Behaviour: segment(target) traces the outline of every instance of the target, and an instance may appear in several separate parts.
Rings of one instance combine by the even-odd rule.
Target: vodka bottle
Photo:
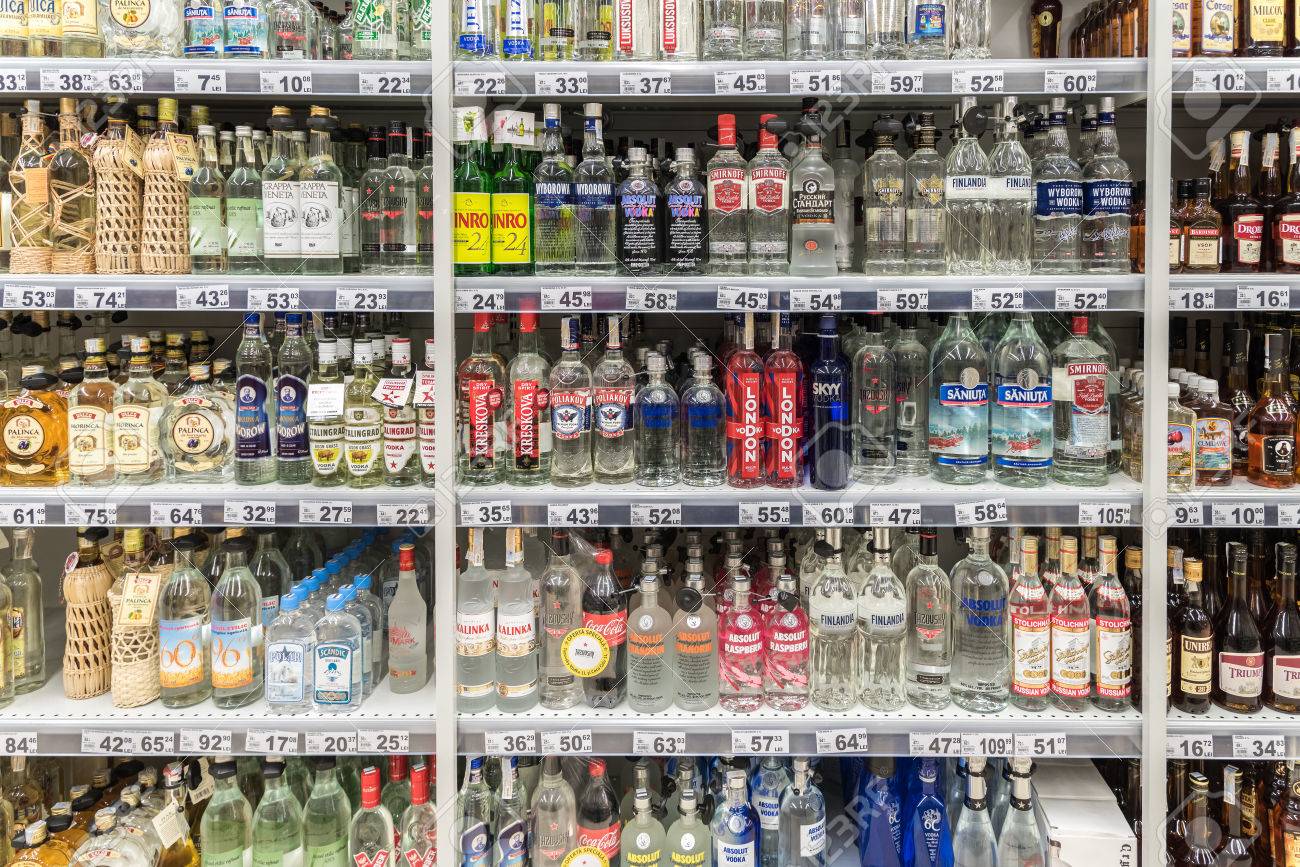
[[[543,135],[541,161],[533,172],[534,190],[534,268],[538,274],[568,273],[573,270],[577,252],[576,244],[577,238],[573,171],[565,160],[564,145],[560,123],[560,105],[548,102],[544,107],[545,130]]]
[[[660,23],[657,47],[659,60],[688,62],[698,60],[700,56],[700,18],[697,0],[657,0]]]
[[[896,458],[895,437],[896,433],[895,362],[894,356],[885,343],[883,333],[883,316],[869,313],[863,342],[853,361],[854,392],[853,411],[853,475],[857,481],[881,481],[892,477]]]
[[[518,779],[518,756],[501,757],[501,772],[500,793],[496,801],[495,831],[492,858],[492,863],[504,867],[522,867],[527,863],[528,847],[527,806],[524,802],[525,796],[523,785]]]
[[[534,59],[534,47],[532,37],[534,30],[536,9],[532,0],[502,0],[496,4],[497,17],[496,30],[499,42],[498,54],[504,61],[525,61]]]
[[[937,480],[953,484],[974,484],[984,480],[988,461],[989,426],[988,399],[988,360],[982,346],[971,330],[965,313],[959,312],[952,315],[931,354],[932,386],[930,392],[928,423],[932,474]]]
[[[505,437],[501,436],[502,418],[502,390],[506,381],[506,373],[501,361],[492,348],[492,314],[479,313],[474,315],[474,330],[470,353],[458,368],[458,427],[461,432],[458,453],[458,478],[463,484],[496,484],[504,474]]]
[[[623,827],[620,851],[620,855],[629,864],[661,864],[666,836],[662,825],[652,812],[650,792],[643,788],[637,788],[634,795],[635,817]]]
[[[839,546],[840,530],[827,530],[827,541],[815,544],[815,551],[825,562],[821,575],[810,592],[809,613],[811,636],[811,696],[814,705],[823,710],[846,711],[857,703],[858,691],[856,615],[856,595],[843,570]]]
[[[793,488],[803,484],[803,427],[806,404],[803,362],[793,350],[790,314],[774,312],[771,316],[772,348],[765,359],[763,381],[763,402],[766,421],[766,462],[765,473],[768,486],[778,488]]]
[[[310,793],[303,806],[304,864],[347,864],[347,832],[352,813],[349,796],[340,783],[336,759],[332,756],[320,756],[312,759],[315,772]]]
[[[745,6],[744,57],[749,60],[770,59],[785,59],[785,23],[786,3],[782,0],[747,0]]]
[[[613,48],[614,59],[643,61],[656,59],[656,35],[661,23],[657,20],[658,4],[649,0],[630,0],[630,2],[612,4]]]
[[[203,856],[206,861],[221,864],[252,863],[252,846],[253,812],[236,779],[237,769],[235,760],[228,759],[213,763],[211,773],[215,781],[215,789],[203,812],[200,827],[200,835],[204,845]],[[143,843],[148,838],[142,833],[126,835]],[[153,863],[154,859],[133,862],[138,864]],[[105,863],[97,857],[86,863]],[[122,819],[130,818],[124,812]]]
[[[971,528],[968,544],[971,552],[951,570],[953,593],[958,606],[954,613],[953,674],[953,700],[958,706],[968,710],[985,713],[1000,711],[1007,705],[1010,681],[1008,650],[1010,639],[1010,624],[1006,614],[1009,587],[1006,573],[988,557],[990,530],[985,526]]]
[[[297,591],[282,597],[278,616],[266,631],[266,698],[271,711],[278,714],[294,714],[310,710],[312,706],[311,664],[315,639],[314,622],[306,613],[299,611],[302,598]]]
[[[735,865],[739,867],[757,867],[757,826],[747,800],[747,774],[742,770],[730,770],[726,773],[724,799],[715,810],[711,825],[714,847],[714,863],[718,865]]]
[[[953,836],[954,863],[966,867],[998,867],[999,863],[996,841],[988,809],[985,774],[986,759],[982,757],[968,757],[967,789],[963,808]]]
[[[839,272],[847,272],[853,270],[856,258],[855,220],[854,215],[856,207],[855,196],[860,170],[859,164],[853,157],[853,147],[848,117],[842,117],[836,125],[835,159],[830,162],[835,176],[835,189],[834,216],[836,232],[836,257]]]
[[[810,628],[807,614],[801,605],[795,576],[785,571],[778,581],[776,602],[765,623],[764,691],[765,703],[770,707],[781,710],[800,710],[807,705],[810,685]]]
[[[819,338],[819,355],[811,364],[808,371],[811,409],[811,427],[807,439],[810,479],[813,486],[825,490],[839,490],[846,487],[849,480],[851,433],[846,403],[849,399],[850,378],[849,367],[840,351],[840,342],[835,315],[823,314],[820,319]]]
[[[663,487],[678,483],[681,477],[679,461],[679,442],[676,430],[678,402],[677,395],[665,381],[666,360],[659,353],[651,353],[646,357],[650,380],[636,393],[635,408],[635,479],[640,486]]]
[[[252,814],[251,825],[251,855],[253,867],[275,864],[301,864],[303,857],[303,813],[297,798],[284,777],[286,768],[283,761],[270,758],[262,764],[263,794]],[[184,790],[178,773],[176,791],[183,794]],[[183,819],[183,813],[176,817]],[[181,766],[176,764],[178,772]]]
[[[994,461],[994,477],[1000,482],[1016,487],[1038,487],[1046,484],[1052,465],[1053,444],[1052,423],[1052,366],[1048,350],[1036,333],[1030,314],[1017,311],[992,354],[996,393],[992,414],[990,440]]]
[[[1063,536],[1061,540],[1060,571],[1053,584],[1049,600],[1051,623],[1051,688],[1053,703],[1064,710],[1080,712],[1086,709],[1090,693],[1090,663],[1091,655],[1090,610],[1085,590],[1077,571],[1077,537]]]
[[[778,136],[786,125],[774,114],[764,114],[759,117],[758,150],[748,164],[747,205],[749,209],[748,242],[749,267],[753,273],[781,273],[786,270],[789,259],[789,238],[790,164],[778,148]],[[750,4],[763,3],[768,0],[749,0]]]
[[[735,488],[752,488],[764,483],[764,420],[762,410],[762,385],[764,374],[764,363],[754,350],[754,326],[753,313],[744,316],[741,344],[726,360],[726,398],[727,420],[726,428],[727,472],[728,485]]]
[[[1131,194],[1131,173],[1127,164],[1119,155],[1119,142],[1115,127],[1114,97],[1102,97],[1093,156],[1084,164],[1082,172],[1083,212],[1081,248],[1080,254],[1085,272],[1128,273],[1130,269],[1129,250]]]
[[[785,28],[786,49],[785,54],[787,60],[825,60],[831,47],[830,36],[830,5],[820,0],[789,0],[786,5]]]
[[[906,576],[906,594],[908,619],[906,641],[906,691],[908,700],[919,709],[940,710],[948,706],[951,699],[950,675],[952,666],[953,640],[952,606],[949,577],[938,564],[936,529],[924,528],[920,535],[919,561]]]
[[[703,60],[740,60],[742,56],[742,40],[744,24],[744,0],[702,0],[702,14]]]
[[[660,258],[661,254],[660,244],[663,226],[660,193],[650,173],[649,163],[645,148],[629,147],[627,153],[627,175],[618,186],[616,202],[617,225],[616,230],[618,259],[623,273],[639,276],[655,275],[661,270]]]
[[[907,25],[908,59],[948,59],[949,22],[948,16],[953,4],[944,0],[908,0]]]
[[[907,0],[869,0],[866,6],[867,20],[868,57],[873,60],[900,60],[906,58],[907,44]]]
[[[838,272],[835,255],[835,173],[823,156],[822,139],[825,133],[820,114],[816,110],[806,112],[802,126],[806,138],[803,152],[791,169],[791,187],[790,274],[797,276],[835,276]]]
[[[952,59],[987,59],[992,56],[989,45],[992,27],[991,20],[991,3],[986,0],[964,0],[949,6],[955,14],[952,24]]]
[[[1052,352],[1054,411],[1054,455],[1053,478],[1068,485],[1101,486],[1107,484],[1110,437],[1110,408],[1106,392],[1110,371],[1108,354],[1089,334],[1089,316],[1085,313],[1074,313],[1072,321],[1072,335]]]
[[[694,376],[683,390],[680,401],[683,448],[682,481],[691,486],[719,486],[727,480],[727,461],[726,396],[713,381],[710,372],[712,360],[708,353],[700,352],[693,357]]]
[[[575,33],[577,29],[577,15],[579,3],[568,0],[558,0],[558,2],[546,3],[541,4],[538,24],[540,59],[548,62],[567,61],[574,59],[575,41]]]
[[[735,602],[720,615],[718,629],[719,637],[720,705],[725,711],[751,713],[761,707],[763,694],[763,628],[758,612],[750,607],[750,583],[747,575],[733,573],[730,578]]]
[[[498,575],[496,588],[497,606],[496,617],[495,670],[498,707],[503,711],[517,712],[531,709],[538,701],[538,661],[532,576],[523,566],[522,530],[514,527],[507,529],[506,569]]]
[[[348,713],[360,707],[363,698],[367,663],[364,646],[365,637],[363,623],[348,609],[348,594],[340,592],[329,596],[325,605],[325,614],[316,622],[313,655],[313,702],[315,711],[325,713]]]
[[[830,7],[830,18],[833,24],[832,40],[829,53],[830,58],[842,60],[864,60],[867,56],[867,8],[872,0],[832,0]]]
[[[1118,576],[1117,563],[1117,543],[1114,536],[1106,535],[1099,538],[1102,570],[1090,591],[1093,642],[1092,677],[1092,702],[1095,707],[1110,712],[1124,711],[1132,706],[1132,683],[1134,671],[1134,639],[1130,600]],[[1126,552],[1126,564],[1132,573],[1141,571],[1141,548],[1129,547]]]
[[[1051,677],[1051,661],[1050,604],[1038,572],[1038,541],[1034,535],[1022,536],[1019,568],[1014,572],[1008,602],[1011,618],[1011,637],[1010,652],[1012,665],[1010,695],[1011,703],[1022,710],[1041,711],[1048,706]]]
[[[307,483],[312,476],[306,416],[307,382],[312,370],[311,349],[302,335],[302,313],[291,312],[286,315],[287,330],[285,342],[281,344],[276,361],[277,370],[275,404],[275,454],[276,474],[280,482],[295,484]]]
[[[574,487],[589,484],[593,479],[591,431],[592,375],[580,354],[580,325],[578,317],[563,317],[561,324],[561,357],[550,371],[549,396],[553,445],[550,481],[557,486]]]
[[[902,274],[906,269],[905,254],[908,210],[905,201],[905,163],[895,148],[895,140],[902,132],[902,125],[891,115],[881,115],[873,127],[874,149],[864,168],[863,187],[864,231],[864,267],[870,274]]]
[[[410,767],[411,804],[399,816],[396,829],[399,836],[399,849],[396,867],[425,867],[434,863],[437,841],[437,811],[429,799],[430,773],[429,766],[420,761]]]
[[[930,351],[921,340],[917,325],[917,314],[905,313],[898,317],[898,334],[891,348],[894,357],[895,445],[897,471],[904,475],[924,475],[929,472],[931,463],[928,440],[930,364]]]
[[[540,699],[542,706],[551,709],[564,709],[578,704],[582,699],[582,691],[577,679],[565,664],[563,653],[564,638],[581,624],[581,605],[582,579],[569,560],[570,544],[567,530],[557,529],[552,531],[549,562],[539,577],[541,622],[543,632],[540,657],[541,675]]]
[[[822,867],[826,862],[826,809],[824,797],[814,781],[808,757],[796,757],[793,761],[793,779],[789,788],[785,789],[780,805],[779,834],[781,846],[779,862],[780,867]]]
[[[680,816],[668,830],[665,848],[670,864],[677,865],[701,865],[709,867],[713,864],[713,842],[709,825],[702,820],[697,811],[697,795],[694,789],[688,788],[680,793]]]
[[[483,567],[483,542],[481,530],[471,528],[467,533],[466,569],[460,575],[456,604],[456,679],[459,710],[469,714],[493,707],[496,701],[495,644],[496,635],[493,578]]]
[[[582,159],[575,170],[574,194],[577,234],[575,264],[579,271],[590,274],[617,274],[616,256],[616,211],[614,187],[615,177],[605,154],[601,135],[602,107],[600,103],[588,103],[583,106],[585,114]]]
[[[1029,274],[1033,234],[1034,190],[1032,163],[1019,139],[1017,119],[1010,109],[1011,97],[1004,100],[1004,111],[997,142],[989,156],[990,169],[989,190],[989,271],[998,274]]]
[[[707,165],[708,215],[708,256],[711,274],[744,274],[748,266],[747,245],[749,229],[747,225],[749,177],[747,165],[736,149],[735,114],[720,114],[718,118],[718,149]]]
[[[659,603],[658,562],[648,559],[643,566],[639,607],[629,615],[627,632],[628,662],[628,704],[635,712],[650,713],[661,711],[672,705],[676,689],[672,646],[668,640],[672,624],[669,615]]]
[[[1043,151],[1033,165],[1036,202],[1034,219],[1033,268],[1042,273],[1072,273],[1080,271],[1080,236],[1083,202],[1082,175],[1078,164],[1070,157],[1065,98],[1052,98],[1050,124]]]
[[[212,594],[211,607],[212,635],[211,650],[211,669],[214,704],[220,708],[235,708],[243,706],[261,697],[263,690],[263,629],[260,617],[261,590],[247,565],[252,542],[244,537],[234,537],[223,542],[221,550],[224,561],[224,568]]]
[[[705,201],[707,190],[696,174],[697,169],[694,148],[677,148],[673,165],[674,177],[664,188],[666,223],[663,254],[665,272],[670,275],[699,275],[705,273],[706,261],[705,232],[706,224]],[[662,0],[675,3],[680,0]]]
[[[717,704],[719,694],[717,632],[717,615],[704,601],[703,565],[701,560],[694,558],[687,561],[685,586],[678,591],[676,600],[680,615],[673,620],[673,636],[672,643],[676,676],[675,703],[678,708],[689,711],[708,710]]]
[[[857,622],[862,680],[861,701],[870,709],[882,711],[896,710],[905,703],[904,648],[907,631],[907,601],[902,583],[890,567],[889,529],[876,527],[871,543],[872,564],[857,598]]]
[[[471,756],[466,763],[465,780],[457,795],[455,829],[455,841],[459,858],[465,867],[484,867],[490,862],[494,839],[495,825],[495,796],[484,780],[485,757],[481,756]]]
[[[622,316],[609,315],[605,355],[592,371],[593,387],[593,466],[596,480],[610,484],[625,484],[632,480],[637,463],[634,446],[636,428],[631,421],[633,397],[634,371],[624,356],[621,333],[623,329]],[[675,416],[676,398],[674,394],[671,414]]]
[[[272,378],[272,354],[260,328],[260,313],[245,313],[243,337],[236,356],[236,479],[239,484],[249,485],[269,483],[276,480],[277,467],[274,451],[274,430],[275,406],[267,384]]]
[[[952,867],[954,861],[947,813],[942,792],[939,785],[937,760],[930,758],[922,758],[915,774],[920,787],[911,805],[911,810],[905,821],[901,851],[902,863],[914,867]]]
[[[517,353],[510,363],[508,373],[510,390],[507,396],[508,404],[505,414],[509,421],[508,433],[510,460],[508,478],[512,485],[537,485],[549,481],[552,445],[550,414],[547,408],[550,364],[541,353],[537,331],[538,313],[522,311],[519,315],[519,333]]]
[[[781,830],[780,826],[782,794],[789,789],[791,780],[782,760],[772,755],[762,759],[753,779],[751,805],[758,818],[759,828],[758,867],[781,867]]]
[[[905,255],[907,272],[913,274],[942,274],[947,267],[946,252],[945,161],[936,150],[937,134],[933,112],[921,112],[915,136],[915,146],[904,167],[906,179],[906,233]],[[895,3],[901,0],[875,0],[883,4]]]
[[[390,601],[388,612],[388,659],[390,688],[394,694],[408,694],[422,689],[428,680],[427,626],[428,606],[417,584],[415,550],[413,543],[405,542],[398,546],[398,577],[396,591]]]
[[[573,790],[562,774],[559,757],[549,754],[543,761],[541,782],[533,796],[531,805],[532,831],[531,857],[534,867],[561,867],[568,854],[576,847],[576,800]]]
[[[395,835],[393,818],[387,807],[381,803],[380,794],[381,789],[379,768],[371,766],[364,769],[361,774],[361,805],[350,821],[348,832],[348,848],[351,859],[358,864],[381,865],[397,861],[394,846]]]
[[[1027,867],[1045,867],[1048,863],[1047,851],[1034,813],[1032,785],[1032,761],[1026,757],[1010,758],[1011,778],[1010,808],[1003,823],[998,841],[998,863],[1002,865],[1023,865]]]
[[[978,108],[974,97],[963,97],[957,113],[957,139],[947,157],[945,193],[946,204],[947,268],[949,274],[982,274],[988,271],[989,207],[989,187],[990,165],[977,136],[983,132],[985,117]]]

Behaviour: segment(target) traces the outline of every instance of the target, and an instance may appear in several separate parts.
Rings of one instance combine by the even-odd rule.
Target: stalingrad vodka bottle
[[[1075,313],[1072,322],[1072,336],[1053,350],[1054,442],[1055,448],[1053,478],[1069,485],[1099,486],[1107,484],[1110,431],[1109,404],[1106,391],[1110,370],[1107,352],[1089,335],[1089,316],[1085,313]]]
[[[967,710],[985,713],[999,711],[1007,705],[1010,678],[1008,652],[1010,633],[1007,615],[1008,579],[1002,569],[988,557],[990,531],[987,526],[977,526],[970,530],[969,555],[954,567],[951,576],[954,596],[959,607],[954,611],[953,698],[957,705]]]
[[[803,484],[802,426],[806,405],[803,363],[792,349],[792,335],[790,315],[786,313],[772,313],[772,349],[765,359],[763,386],[764,415],[766,419],[766,480],[769,487],[794,488]]]
[[[810,636],[808,616],[801,605],[795,576],[785,571],[778,580],[776,602],[765,624],[764,692],[766,705],[781,710],[799,710],[807,705],[809,690]]]
[[[774,114],[760,115],[758,149],[748,166],[749,235],[748,240],[749,267],[752,273],[777,274],[785,272],[789,258],[789,232],[790,164],[778,148],[778,135],[785,130],[785,123]],[[762,5],[771,0],[750,0],[749,6]]]
[[[978,140],[985,127],[985,116],[973,97],[963,97],[956,118],[956,140],[946,160],[946,190],[947,269],[950,274],[984,274],[988,266],[989,208],[988,193],[990,164]]]
[[[802,127],[806,137],[804,150],[791,169],[791,187],[790,274],[800,276],[834,276],[839,272],[835,254],[835,229],[834,214],[835,180],[834,171],[824,159],[822,142],[825,132],[819,111],[805,112]]]
[[[723,114],[718,116],[718,149],[707,165],[708,215],[708,241],[710,272],[717,274],[744,274],[747,269],[747,197],[748,175],[746,163],[736,149],[735,114]]]
[[[932,385],[929,407],[929,444],[933,477],[940,481],[955,484],[975,484],[985,479],[988,460],[988,359],[980,342],[971,329],[965,312],[958,312],[951,316],[931,355]]]
[[[1004,98],[997,142],[989,156],[990,169],[989,190],[989,271],[995,275],[1029,274],[1033,232],[1034,190],[1031,161],[1019,139],[1017,117],[1013,112],[1014,97]]]
[[[747,773],[742,770],[729,770],[726,775],[724,801],[716,808],[711,825],[714,841],[714,864],[741,867],[754,867],[757,863],[757,829],[747,798]]]
[[[591,372],[581,358],[580,324],[577,316],[561,319],[561,357],[551,369],[549,400],[551,415],[552,451],[552,468],[550,481],[557,486],[574,487],[590,484],[593,477],[591,439],[591,401],[592,381]]]
[[[753,314],[747,313],[742,315],[744,320],[741,344],[726,360],[727,436],[727,476],[729,486],[737,488],[752,488],[764,483],[764,429],[762,409],[762,382],[764,374],[764,363],[754,350],[754,327]]]
[[[632,480],[634,468],[633,430],[630,419],[635,373],[623,354],[622,331],[622,316],[612,314],[609,318],[605,354],[592,371],[593,395],[593,471],[597,481],[609,484],[625,484]]]
[[[949,577],[938,564],[936,529],[930,527],[920,530],[919,561],[905,578],[908,621],[906,653],[906,689],[908,700],[918,708],[937,710],[947,707],[951,699],[950,675],[952,660],[952,603]]]
[[[1038,487],[1046,484],[1052,465],[1053,444],[1052,421],[1052,373],[1051,358],[1046,347],[1036,333],[1030,314],[1018,311],[993,351],[992,364],[994,370],[996,393],[993,407],[990,444],[994,457],[994,476],[999,482],[1018,487]]]
[[[824,796],[815,784],[808,757],[796,757],[793,761],[793,780],[782,796],[779,821],[781,848],[779,867],[820,867],[825,864],[826,822],[826,809]]]
[[[1092,158],[1083,167],[1083,213],[1081,255],[1084,270],[1089,272],[1128,273],[1131,267],[1128,253],[1130,229],[1131,173],[1127,164],[1119,155],[1119,144],[1115,128],[1114,97],[1102,97]]]
[[[861,659],[859,666],[862,676],[861,703],[874,710],[887,711],[900,708],[906,701],[904,682],[904,650],[907,627],[907,603],[902,583],[890,567],[890,530],[877,527],[871,540],[872,567],[866,576],[857,600],[857,618]]]

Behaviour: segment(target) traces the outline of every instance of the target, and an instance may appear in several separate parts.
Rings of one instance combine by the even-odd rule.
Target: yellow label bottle
[[[453,235],[455,264],[477,265],[490,263],[491,207],[491,195],[483,192],[456,192],[454,196],[454,222]]]
[[[491,197],[491,246],[492,262],[496,264],[526,264],[532,261],[530,207],[530,196],[526,193],[494,193]]]

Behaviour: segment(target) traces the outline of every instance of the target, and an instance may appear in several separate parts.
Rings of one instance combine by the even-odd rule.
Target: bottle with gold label
[[[172,398],[161,419],[161,446],[166,462],[167,481],[203,483],[230,481],[233,477],[234,423],[234,409],[231,401],[211,387],[209,364],[202,363],[189,365],[189,388]]]
[[[382,458],[382,407],[372,394],[379,382],[373,371],[373,345],[363,340],[354,345],[354,378],[346,387],[344,399],[344,459],[349,488],[366,488],[381,485],[384,475],[384,466]]]
[[[24,694],[40,688],[45,682],[42,581],[33,556],[35,533],[31,528],[21,528],[13,530],[13,558],[3,571],[3,580],[12,598],[9,609],[11,674],[15,693]]]
[[[457,276],[481,275],[495,273],[491,261],[491,202],[493,187],[492,175],[483,164],[487,140],[486,125],[482,109],[477,107],[457,108],[453,133],[456,154],[453,180],[454,200],[453,219],[454,270]]]
[[[183,4],[166,2],[159,0],[99,0],[98,14],[100,19],[106,55],[110,57],[178,57],[185,37],[182,10]]]
[[[1287,5],[1286,0],[1242,0],[1239,6],[1241,14],[1241,41],[1244,57],[1282,57],[1286,36]]]
[[[337,357],[337,344],[333,338],[325,337],[318,343],[318,364],[308,381],[307,417],[313,475],[312,484],[317,487],[333,487],[343,485],[347,480],[347,473],[343,466],[344,448],[344,429],[343,410],[345,386],[339,372]]]
[[[26,0],[27,18],[27,49],[29,57],[57,57],[62,55],[61,1],[57,0]]]
[[[0,57],[22,57],[26,55],[27,45],[26,9],[25,0],[4,0],[0,5]],[[0,845],[7,845],[7,841],[0,841]]]
[[[168,397],[166,389],[154,378],[149,337],[132,338],[129,379],[114,394],[112,454],[120,480],[138,483],[155,482],[163,479],[165,472],[163,457],[159,445],[159,425]]]
[[[112,484],[116,476],[112,454],[112,423],[116,386],[109,378],[105,355],[105,347],[103,338],[91,338],[85,342],[87,356],[84,367],[84,378],[71,391],[68,398],[68,455],[70,478],[75,485],[100,486]]]
[[[62,0],[60,18],[62,38],[62,54],[66,57],[103,57],[104,45],[98,22],[98,3],[94,0]]]
[[[42,487],[65,484],[69,479],[66,453],[67,435],[67,403],[55,390],[59,380],[36,365],[23,367],[19,391],[0,405],[0,432],[3,438],[3,464],[0,468],[0,482],[7,486]]]

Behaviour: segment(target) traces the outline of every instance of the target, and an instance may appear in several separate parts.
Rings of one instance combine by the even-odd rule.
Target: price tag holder
[[[411,503],[401,504],[383,503],[376,506],[377,517],[376,521],[379,526],[423,526],[430,524],[430,512],[428,503]]]
[[[358,91],[360,95],[403,95],[411,93],[411,73],[360,73],[358,77]]]
[[[313,93],[313,81],[311,72],[281,73],[270,71],[259,71],[259,88],[261,93],[266,94],[293,95],[307,95]]]
[[[84,287],[74,287],[74,308],[79,309],[87,309],[98,310],[102,309],[117,310],[126,308],[126,287]]]
[[[767,92],[767,74],[765,70],[754,70],[733,69],[716,71],[714,75],[714,95],[733,95],[762,94]]]
[[[1013,755],[1014,749],[1014,738],[1009,732],[1000,733],[963,733],[961,737],[963,753],[969,755],[981,755],[989,757],[1007,757]]]
[[[205,310],[226,309],[230,308],[230,298],[228,285],[209,285],[207,286],[178,286],[176,290],[176,310]]]
[[[1003,497],[975,502],[955,504],[956,525],[1005,523],[1008,519],[1007,514],[1007,503]]]
[[[1229,526],[1262,527],[1265,523],[1265,510],[1263,505],[1256,505],[1240,503],[1213,503],[1211,510],[1211,526]]]
[[[0,736],[0,750],[7,755],[31,755],[39,752],[39,735],[35,732],[11,732]]]
[[[3,290],[3,304],[5,308],[38,309],[49,309],[56,307],[56,289],[51,286],[19,285],[5,284]]]
[[[456,73],[454,79],[454,90],[456,96],[484,96],[501,95],[506,92],[506,75],[501,72],[474,72],[470,73]]]
[[[753,312],[767,310],[769,305],[769,294],[766,288],[731,286],[721,286],[717,291],[717,308],[723,310],[733,310]]]
[[[1024,294],[1021,288],[1007,287],[1009,288],[976,288],[972,290],[971,301],[971,310],[976,311],[993,311],[1024,310]]]
[[[871,93],[877,95],[907,95],[924,93],[924,72],[898,72],[872,73],[871,86]]]
[[[181,729],[179,737],[179,751],[184,754],[227,754],[232,752],[233,737],[232,732],[226,730],[206,729]]]
[[[299,505],[299,522],[307,524],[348,525],[352,524],[352,515],[353,509],[351,501],[333,500],[300,500]]]
[[[1108,299],[1108,290],[1104,288],[1081,287],[1056,288],[1055,299],[1055,309],[1063,311],[1102,311],[1107,309]]]
[[[909,732],[909,751],[911,756],[962,756],[962,737],[958,734],[944,734]]]
[[[534,73],[534,89],[537,96],[563,96],[584,95],[588,94],[588,73],[584,69],[560,73],[550,72],[542,72]]]
[[[1171,512],[1170,519],[1175,526],[1204,526],[1204,515],[1202,505],[1198,502],[1190,503],[1171,503]]]
[[[460,525],[465,526],[482,526],[507,525],[512,523],[512,503],[507,500],[499,500],[470,503],[461,503],[460,508]]]
[[[633,753],[640,755],[683,755],[686,750],[686,736],[684,732],[678,731],[639,731],[634,731],[633,740]]]
[[[536,731],[520,730],[519,731],[485,732],[485,752],[494,755],[512,755],[524,753],[535,753],[537,749],[537,736]]]
[[[183,525],[196,526],[204,523],[202,504],[194,502],[164,502],[150,504],[150,523],[156,526],[176,526]]]
[[[803,503],[802,508],[802,521],[804,527],[822,527],[847,526],[855,524],[856,510],[854,502],[842,502],[838,503]]]
[[[297,732],[277,730],[249,730],[245,737],[245,751],[250,753],[282,755],[299,753],[299,736]]]
[[[1248,76],[1244,70],[1210,69],[1194,69],[1190,92],[1198,93],[1245,92],[1248,84]]]
[[[1061,757],[1067,755],[1068,740],[1066,733],[1048,733],[1044,734],[1015,734],[1014,754],[1018,756],[1039,757]]]
[[[630,508],[630,522],[632,526],[658,527],[663,526],[680,526],[682,522],[682,507],[680,503],[647,504],[643,503],[633,503]]]
[[[590,754],[593,750],[593,737],[590,729],[575,729],[570,731],[543,732],[541,736],[542,753],[548,755],[556,754],[563,755]]]
[[[223,506],[224,521],[228,524],[276,524],[276,503],[272,501],[240,500],[225,500]]]
[[[600,526],[600,508],[598,504],[592,503],[576,503],[572,504],[547,504],[548,526],[559,527],[577,527]]]
[[[402,754],[410,752],[410,731],[398,730],[390,730],[360,729],[357,734],[357,748],[359,753],[366,754]]]
[[[296,310],[301,307],[298,288],[249,288],[248,293],[248,309],[256,311],[283,311]]]
[[[789,526],[791,519],[789,503],[776,501],[768,502],[741,502],[738,507],[738,523],[743,526]]]
[[[912,289],[882,289],[877,291],[877,307],[884,312],[912,312],[925,311],[929,309],[929,291],[925,289],[916,290]]]
[[[1078,509],[1078,525],[1083,526],[1115,526],[1126,525],[1131,522],[1131,514],[1132,508],[1130,504],[1105,503],[1080,503]]]
[[[1282,759],[1286,758],[1286,744],[1284,735],[1248,735],[1234,734],[1232,738],[1232,751],[1234,759],[1267,760]]]
[[[159,731],[118,732],[114,731],[91,730],[82,732],[81,745],[81,752],[88,754],[136,754],[157,755],[175,753],[176,737],[175,732]]]
[[[733,730],[731,735],[732,753],[737,754],[789,754],[789,732],[785,730],[772,729],[770,730]]]
[[[25,69],[12,67],[0,67],[0,93],[11,93],[30,90],[28,73]]]
[[[173,72],[173,86],[176,93],[203,94],[222,94],[227,92],[226,74],[224,70],[210,69],[178,69]]]
[[[1191,311],[1214,310],[1216,306],[1215,289],[1206,287],[1195,287],[1191,288],[1171,288],[1169,295],[1169,310],[1174,311]]]
[[[1290,291],[1289,287],[1239,285],[1236,290],[1237,308],[1241,310],[1286,310],[1290,308]]]
[[[40,526],[46,524],[46,505],[37,503],[33,505],[17,504],[0,504],[0,525],[17,527]]]
[[[483,312],[500,311],[505,309],[505,294],[503,289],[470,289],[457,287],[456,292],[455,308],[457,312]]]
[[[1278,92],[1293,93],[1300,89],[1300,72],[1293,68],[1267,69],[1266,90],[1270,92]]]
[[[142,92],[144,88],[144,74],[142,69],[116,69],[114,70],[101,70],[96,75],[97,90],[104,92]]]
[[[305,752],[312,755],[328,754],[333,755],[355,754],[358,750],[358,738],[356,732],[322,732],[308,731],[305,736]]]
[[[1044,93],[1071,94],[1094,92],[1097,88],[1097,72],[1094,68],[1084,70],[1049,70],[1044,73]]]
[[[842,291],[837,288],[794,287],[790,292],[790,311],[795,312],[806,312],[815,313],[840,311],[842,307]]]
[[[567,311],[572,310],[590,310],[592,306],[592,289],[588,286],[543,286],[540,291],[541,299],[541,306],[543,310]]]
[[[621,72],[620,77],[620,94],[626,96],[647,96],[672,95],[672,73]]]
[[[953,93],[960,94],[972,94],[1003,93],[1005,85],[1005,74],[1003,70],[969,71],[959,70],[953,72],[951,78],[951,88]]]
[[[1300,527],[1300,503],[1279,503],[1277,507],[1278,515],[1278,527],[1289,528]]]
[[[337,288],[335,298],[335,306],[336,310],[359,311],[385,311],[388,307],[388,288]]]
[[[921,503],[871,503],[868,512],[869,523],[873,526],[920,526],[921,516]]]
[[[864,753],[868,751],[869,736],[866,727],[841,729],[821,730],[816,731],[816,748],[819,755],[831,754]]]
[[[625,304],[627,311],[640,312],[669,312],[678,310],[678,289],[672,288],[631,287],[626,290]]]
[[[789,76],[789,92],[793,94],[832,95],[838,95],[842,93],[842,82],[840,69],[791,69]],[[873,74],[873,94],[875,91],[875,78],[881,74]]]
[[[64,523],[71,526],[102,527],[116,526],[118,518],[118,503],[76,503],[70,502],[64,504]]]
[[[1214,752],[1213,735],[1169,735],[1166,739],[1166,758],[1214,758]]]

